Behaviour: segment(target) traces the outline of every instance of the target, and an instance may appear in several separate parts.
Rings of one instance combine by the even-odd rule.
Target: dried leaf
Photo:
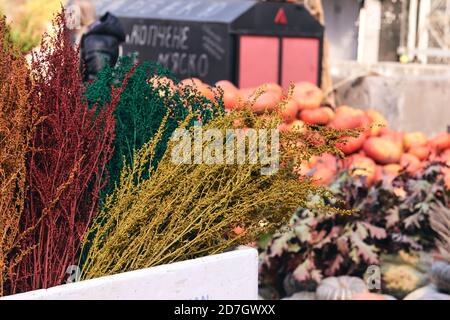
[[[420,228],[420,223],[422,219],[423,218],[421,213],[420,212],[413,214],[403,220],[403,224],[407,230],[413,226],[417,228]]]
[[[295,234],[301,242],[311,242],[312,240],[311,228],[307,225],[302,223],[302,224],[299,225],[294,227],[294,230]]]
[[[338,254],[333,261],[329,268],[325,270],[325,274],[329,276],[331,276],[336,275],[339,270],[341,266],[341,265],[344,261],[344,259],[341,254]]]
[[[363,258],[367,263],[372,264],[377,264],[379,261],[378,255],[376,254],[377,248],[373,245],[369,245],[365,243],[360,239],[358,235],[354,233],[351,236],[352,243],[356,246],[357,250],[357,254]]]
[[[280,256],[283,254],[284,250],[288,249],[288,241],[292,238],[290,233],[285,233],[278,237],[273,239],[273,240],[270,246],[270,257],[275,257]]]
[[[363,221],[364,222],[360,222],[360,224],[364,225],[369,232],[371,237],[377,239],[382,240],[380,239],[385,239],[387,236],[386,230],[382,228],[374,226],[367,222]]]
[[[386,228],[390,228],[394,226],[400,221],[399,212],[398,208],[392,208],[387,211],[386,220]]]
[[[314,263],[310,260],[306,260],[301,264],[297,266],[293,273],[294,278],[299,282],[302,282],[308,280],[314,280],[318,282],[321,280],[322,276],[319,270],[316,269]]]

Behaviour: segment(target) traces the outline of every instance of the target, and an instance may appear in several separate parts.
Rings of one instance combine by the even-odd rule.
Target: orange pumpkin
[[[161,85],[167,87],[170,93],[174,93],[176,90],[176,86],[172,80],[166,77],[160,77],[154,76],[148,80],[149,84],[152,85],[153,88],[156,88]],[[164,90],[160,90],[159,94],[160,96],[164,96],[165,95],[165,91]]]
[[[365,128],[370,131],[370,118],[361,110],[356,109],[346,106],[341,106],[336,109],[334,119],[330,122],[329,126],[336,129],[348,129]]]
[[[284,105],[281,110],[281,116],[283,120],[287,123],[291,123],[297,119],[298,110],[298,106],[297,102],[293,99],[288,99]]]
[[[273,111],[279,102],[279,98],[278,94],[272,91],[267,91],[258,97],[255,102],[251,107],[253,112],[257,114],[261,114],[265,112],[268,112]]]
[[[335,178],[336,173],[335,169],[329,168],[325,166],[320,166],[316,167],[314,172],[312,176],[313,182],[313,184],[321,186],[327,186],[332,183]]]
[[[294,122],[287,124],[281,124],[278,129],[282,132],[290,131],[303,132],[307,130],[305,125],[303,121],[299,120],[295,120]]]
[[[267,91],[270,92],[268,91],[275,93],[280,101],[283,95],[283,90],[281,86],[279,84],[275,83],[269,83],[265,85]]]
[[[405,133],[403,139],[403,143],[405,151],[407,151],[414,147],[423,146],[427,143],[427,138],[424,133],[420,132],[414,132],[410,133]]]
[[[331,108],[327,107],[319,107],[321,108],[313,109],[306,109],[300,112],[300,119],[306,123],[316,125],[325,125],[329,123],[334,117],[334,112]]]
[[[400,166],[408,172],[413,174],[417,172],[418,170],[422,168],[422,164],[421,162],[415,155],[411,154],[403,154],[401,157],[400,162]]]
[[[373,136],[377,136],[381,133],[381,128],[385,128],[388,126],[388,122],[384,116],[379,112],[375,110],[371,109],[370,109],[366,111],[366,114],[370,120],[370,124],[371,128],[369,130],[370,135]]]
[[[372,185],[376,179],[377,171],[377,167],[374,161],[367,157],[358,154],[351,157],[349,162],[348,169],[350,175],[357,177],[364,177],[368,186]]]
[[[434,148],[439,151],[442,151],[450,148],[450,134],[446,133],[442,133],[440,134],[439,134],[432,139],[430,141],[430,145]]]
[[[298,104],[300,109],[310,109],[319,108],[321,104],[324,97],[322,90],[315,85],[311,83],[307,82],[300,82],[295,85],[293,93],[293,98]]]
[[[421,146],[414,145],[409,148],[408,153],[413,155],[417,157],[420,161],[423,161],[429,158],[431,151],[431,147],[427,144],[425,145],[419,145]]]
[[[230,110],[235,108],[237,105],[239,97],[239,91],[234,85],[234,84],[229,81],[225,80],[221,81],[220,81],[215,84],[216,87],[220,87],[223,91],[223,100],[225,107],[226,110]]]
[[[363,132],[356,137],[345,137],[341,138],[342,143],[341,141],[335,146],[339,149],[346,155],[348,155],[356,152],[360,150],[363,146],[366,139],[366,134],[367,133]]]
[[[367,156],[371,158],[377,162],[381,164],[390,164],[399,162],[403,151],[401,147],[394,141],[390,139],[379,137],[371,137],[366,140],[364,144],[363,149]]]

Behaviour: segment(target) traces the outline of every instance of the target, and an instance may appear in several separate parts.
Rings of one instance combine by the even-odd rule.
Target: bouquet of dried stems
[[[184,159],[188,159],[186,163],[173,162],[173,155],[179,153],[178,144],[170,139],[167,149],[157,167],[151,165],[150,173],[146,172],[155,155],[155,147],[163,135],[166,117],[155,137],[134,153],[133,163],[124,165],[119,184],[106,200],[90,231],[89,251],[82,272],[82,278],[87,279],[169,263],[219,253],[236,245],[253,242],[262,234],[279,227],[286,223],[296,208],[309,205],[307,199],[313,194],[329,195],[326,189],[314,185],[309,178],[298,176],[293,169],[298,163],[314,154],[326,152],[339,153],[334,144],[339,138],[350,133],[318,128],[312,128],[280,135],[279,168],[272,174],[262,175],[261,170],[267,167],[267,163],[259,161],[236,164],[220,161],[203,162],[194,160],[200,155],[199,150],[209,150],[212,139],[217,150],[211,153],[220,158],[221,151],[227,148],[226,139],[211,138],[202,140],[201,147],[188,148]],[[247,102],[242,110],[220,115],[200,129],[204,132],[212,128],[225,136],[228,128],[241,128],[241,135],[250,130],[275,129],[281,120],[276,116],[255,117],[249,110]],[[191,114],[180,126],[194,137],[199,127],[189,128],[188,124],[195,115]],[[272,136],[266,141],[268,146],[275,142]],[[341,213],[348,212],[326,208]]]
[[[28,100],[32,112],[38,120],[33,131],[30,143],[31,148],[27,158],[27,181],[26,204],[20,220],[20,228],[21,236],[20,247],[30,250],[18,263],[14,270],[14,276],[11,280],[10,293],[24,292],[59,285],[65,282],[67,268],[76,262],[82,240],[100,205],[100,192],[107,182],[107,163],[112,157],[115,126],[114,113],[122,91],[122,86],[112,89],[110,101],[90,106],[84,95],[84,90],[79,65],[79,55],[77,49],[72,46],[69,31],[65,22],[64,12],[60,12],[54,20],[54,37],[44,37],[39,52],[33,55],[30,74],[33,84]]]
[[[17,261],[23,253],[19,254],[14,262],[9,258],[19,238],[19,222],[23,211],[26,188],[26,155],[29,150],[29,142],[32,123],[28,101],[30,86],[26,61],[23,57],[13,46],[10,31],[5,22],[5,18],[0,17],[0,297],[4,294],[6,284]]]

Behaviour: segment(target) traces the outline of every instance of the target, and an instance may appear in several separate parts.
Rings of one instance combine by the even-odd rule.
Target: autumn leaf
[[[324,237],[321,241],[317,242],[316,247],[319,249],[323,247],[325,245],[331,243],[338,237],[340,233],[341,227],[337,226],[334,226],[325,238]]]
[[[362,225],[364,225],[369,232],[371,237],[377,239],[383,239],[387,237],[387,234],[385,229],[378,227],[375,226],[367,222],[364,221],[359,223]]]
[[[299,265],[298,265],[296,269],[294,270],[293,275],[298,282],[299,280],[299,282],[307,280],[309,277],[309,271],[311,262],[310,260],[306,260],[306,261]]]
[[[386,220],[386,228],[390,228],[394,226],[400,221],[399,212],[398,208],[392,208],[387,211]]]
[[[336,244],[339,251],[340,252],[345,255],[348,254],[349,251],[348,238],[344,236],[341,236],[343,237],[339,237],[336,241]]]
[[[323,277],[321,271],[319,269],[315,269],[311,271],[311,276],[310,274],[311,279],[315,281],[316,283],[320,283],[321,282]]]
[[[329,276],[335,275],[337,273],[341,266],[342,262],[344,262],[344,259],[341,254],[338,254],[333,261],[329,268],[325,270],[325,274]]]
[[[418,212],[404,219],[403,223],[406,229],[408,229],[413,226],[417,227],[415,228],[420,228],[420,221],[422,217],[421,213],[419,212]]]
[[[301,243],[302,242],[310,242],[312,238],[311,232],[311,228],[307,225],[306,224],[302,224],[294,227],[294,231]]]
[[[364,240],[365,239],[367,238],[369,234],[367,229],[365,227],[361,222],[357,222],[356,225],[356,233],[357,233],[359,238]]]
[[[270,247],[270,257],[275,257],[280,256],[282,255],[284,250],[288,249],[288,242],[291,238],[291,233],[285,233],[280,236],[274,239]]]
[[[359,256],[361,256],[367,263],[371,264],[375,264],[379,262],[379,259],[377,253],[376,255],[377,248],[373,245],[369,245],[364,242],[360,239],[356,233],[355,233],[350,236],[352,237],[351,238],[352,242],[358,250],[357,252]]]

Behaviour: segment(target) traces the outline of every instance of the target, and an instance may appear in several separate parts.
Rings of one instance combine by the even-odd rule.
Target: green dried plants
[[[115,184],[119,183],[121,173],[124,163],[132,163],[134,151],[140,148],[152,138],[158,130],[164,117],[168,114],[161,140],[155,148],[155,156],[153,165],[159,161],[164,153],[168,141],[173,132],[191,111],[197,114],[197,119],[205,123],[224,110],[219,91],[214,102],[201,95],[193,86],[185,86],[178,84],[176,79],[165,69],[153,62],[147,61],[137,65],[121,95],[120,100],[115,112],[116,125],[114,145],[115,149],[111,161],[107,164],[110,177],[108,184],[102,193],[107,194],[113,191]],[[90,105],[101,104],[107,102],[111,99],[111,88],[119,86],[125,77],[134,66],[134,57],[122,57],[115,68],[106,67],[99,75],[97,80],[87,86],[86,95]]]
[[[178,144],[170,140],[167,150],[156,168],[152,167],[150,175],[145,172],[155,156],[155,147],[161,139],[167,116],[155,137],[141,149],[135,152],[133,164],[124,165],[119,184],[112,194],[108,196],[98,217],[91,229],[92,240],[87,244],[90,248],[81,276],[86,279],[165,264],[222,252],[236,245],[255,241],[261,234],[279,227],[287,221],[295,208],[307,205],[307,199],[312,194],[327,195],[326,189],[313,185],[309,178],[299,178],[292,169],[296,162],[291,155],[296,154],[298,161],[311,155],[327,151],[338,152],[334,145],[342,134],[335,131],[300,132],[281,136],[280,165],[279,171],[271,175],[262,175],[260,170],[267,166],[263,162],[239,164],[216,163],[182,164],[173,162],[172,155]],[[276,128],[280,121],[277,117],[256,117],[245,107],[244,111],[221,114],[201,129],[216,129],[225,134],[226,129],[243,128],[241,133],[249,129]],[[195,116],[191,113],[179,128],[185,128]],[[193,148],[188,152],[189,159],[195,159],[198,149]],[[194,135],[199,126],[188,130]],[[202,141],[203,150],[211,143]],[[317,138],[322,138],[322,145],[318,147]]]
[[[19,237],[19,222],[23,212],[26,187],[26,155],[29,149],[29,144],[31,125],[30,109],[28,103],[28,97],[30,86],[26,61],[20,53],[13,47],[9,29],[6,25],[4,17],[0,17],[0,297],[5,293],[5,288],[15,263],[20,259],[20,253],[15,260],[10,259],[11,252],[16,248],[16,243]]]

